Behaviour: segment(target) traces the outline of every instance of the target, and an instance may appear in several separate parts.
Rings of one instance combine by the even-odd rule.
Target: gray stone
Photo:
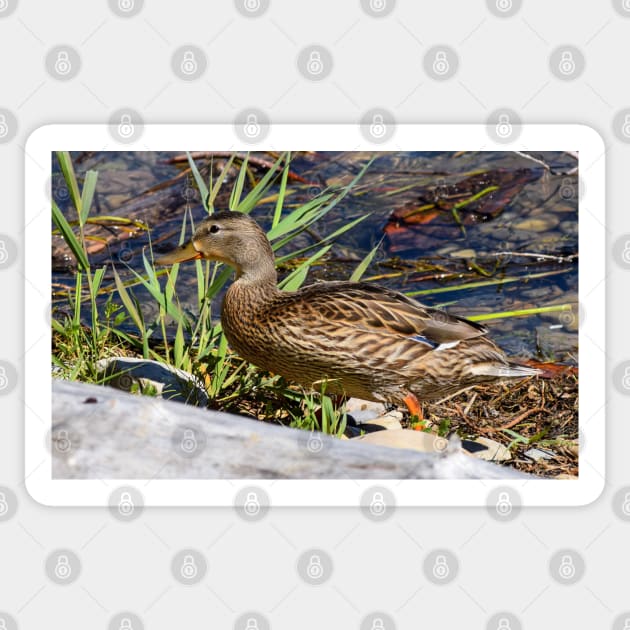
[[[135,384],[142,392],[152,388],[158,396],[170,400],[204,406],[210,401],[201,381],[185,371],[167,365],[156,361],[135,358],[117,357],[99,360],[96,365],[99,379],[107,379],[106,384],[117,389],[129,392]]]
[[[423,453],[403,448],[389,448],[358,439],[344,441],[319,433],[323,447],[308,457],[300,440],[310,432],[273,425],[243,417],[179,404],[159,399],[127,394],[111,388],[80,383],[54,380],[52,402],[52,435],[58,435],[62,430],[73,439],[72,457],[53,457],[53,479],[263,479],[291,478],[296,479],[507,479],[527,479],[531,476],[470,457],[451,445],[443,452]],[[172,435],[182,426],[204,427],[207,446],[194,457],[173,457]],[[373,435],[397,433],[393,431],[381,431]]]

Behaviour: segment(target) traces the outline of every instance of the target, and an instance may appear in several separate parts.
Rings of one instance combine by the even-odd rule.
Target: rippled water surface
[[[417,299],[434,306],[442,306],[459,315],[469,316],[562,305],[573,309],[487,321],[493,336],[510,354],[576,363],[577,359],[578,294],[578,198],[586,192],[580,189],[576,158],[566,153],[531,152],[549,168],[511,152],[394,152],[382,153],[340,152],[299,153],[293,156],[285,213],[327,190],[343,188],[371,163],[352,191],[322,221],[277,253],[284,254],[314,242],[357,217],[366,217],[358,226],[338,239],[329,256],[310,272],[309,281],[348,278],[360,260],[376,245],[379,249],[364,278],[406,292],[418,292]],[[94,266],[109,265],[104,285],[112,286],[112,264],[124,278],[132,279],[131,269],[143,274],[142,255],[150,242],[157,253],[177,244],[185,215],[197,222],[206,214],[192,179],[180,165],[167,163],[172,154],[160,152],[98,152],[72,154],[79,177],[89,169],[98,170],[98,184],[92,216],[112,216],[143,221],[151,233],[125,225],[91,225],[90,257]],[[61,293],[75,282],[72,260],[60,236],[53,235],[53,302],[57,310],[67,308]],[[53,155],[52,195],[69,219],[75,219],[63,180]],[[177,292],[194,307],[196,296],[195,265],[180,270]],[[277,201],[271,196],[255,209],[252,216],[268,227]],[[221,155],[199,162],[207,176],[220,174],[227,157]],[[216,202],[216,209],[227,209],[235,172],[228,174]],[[156,309],[139,288],[136,292],[149,318]],[[272,163],[275,157],[261,152],[252,156]],[[474,196],[492,189],[492,197],[475,201]],[[252,167],[252,178],[260,178],[266,169]],[[475,288],[460,287],[475,282]]]

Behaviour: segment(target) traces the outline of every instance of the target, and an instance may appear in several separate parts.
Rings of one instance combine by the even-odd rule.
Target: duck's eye
[[[218,225],[214,224],[209,229],[209,233],[214,234],[218,233],[220,231],[220,227]]]

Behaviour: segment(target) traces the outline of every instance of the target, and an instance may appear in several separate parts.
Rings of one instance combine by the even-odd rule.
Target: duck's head
[[[255,221],[248,216],[239,212],[223,211],[211,215],[200,224],[189,242],[162,256],[156,260],[157,264],[166,265],[198,259],[220,261],[235,268],[238,277],[259,281],[271,279],[276,280],[273,251],[264,231]]]

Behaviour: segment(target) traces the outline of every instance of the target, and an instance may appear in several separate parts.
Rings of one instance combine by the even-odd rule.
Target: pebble
[[[455,251],[450,254],[451,257],[460,258],[475,258],[476,254],[475,250],[471,249],[463,249],[461,250]]]
[[[439,453],[444,453],[448,445],[448,440],[430,433],[406,429],[399,429],[397,430],[378,431],[359,436],[351,439],[388,447],[408,449],[424,452]]]
[[[509,461],[512,457],[510,451],[505,446],[494,440],[484,437],[479,437],[474,440],[464,440],[462,444],[464,451],[473,456],[488,461]]]
[[[200,406],[207,406],[209,398],[201,381],[189,373],[156,361],[127,357],[113,357],[99,360],[96,365],[99,379],[107,379],[105,384],[124,391],[129,391],[134,384],[143,389],[149,387],[153,388],[157,395],[165,399],[188,403]]]
[[[533,448],[523,453],[527,457],[534,461],[545,460],[551,460],[555,458],[555,454],[549,451],[544,450],[537,448]]]
[[[514,229],[524,231],[543,232],[550,231],[558,225],[559,221],[557,217],[551,216],[544,218],[529,218],[514,225]]]

